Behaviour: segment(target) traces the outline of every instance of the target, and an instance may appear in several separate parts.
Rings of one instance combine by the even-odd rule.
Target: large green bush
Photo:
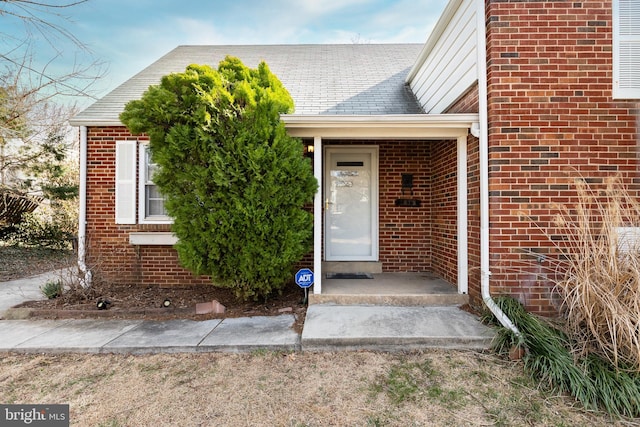
[[[294,264],[310,249],[313,226],[312,215],[302,208],[312,199],[318,187],[308,160],[303,157],[302,142],[287,136],[279,114],[293,111],[293,101],[286,89],[263,61],[257,69],[248,69],[238,58],[226,57],[216,70],[208,66],[190,65],[185,72],[164,76],[160,85],[150,87],[141,99],[128,103],[120,119],[135,133],[149,134],[152,158],[159,167],[153,179],[165,196],[167,213],[174,219],[173,230],[180,240],[176,247],[183,265],[198,274],[210,275],[215,285],[233,288],[238,296],[245,299],[263,297],[281,289],[292,276]]]

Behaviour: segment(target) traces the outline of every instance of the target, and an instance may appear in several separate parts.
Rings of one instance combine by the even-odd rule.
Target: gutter
[[[485,0],[476,0],[476,16],[478,84],[479,112],[479,129],[471,129],[479,134],[473,136],[479,137],[480,203],[480,219],[481,261],[480,265],[481,273],[481,294],[483,301],[498,320],[504,327],[510,329],[516,336],[521,337],[521,333],[504,312],[500,309],[491,296],[490,291],[490,277],[489,256],[490,252],[489,241],[489,182],[488,159],[488,127],[487,72],[485,6]]]
[[[86,217],[87,212],[86,208],[87,166],[87,126],[80,126],[80,166],[79,205],[79,219],[78,242],[78,266],[80,274],[79,277],[80,283],[83,288],[87,288],[91,286],[92,274],[90,270],[86,265],[85,261],[86,255]]]

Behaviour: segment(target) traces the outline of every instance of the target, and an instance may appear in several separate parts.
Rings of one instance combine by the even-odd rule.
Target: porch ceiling
[[[354,139],[413,139],[417,140],[430,139],[451,139],[467,135],[474,124],[479,122],[478,114],[420,114],[386,115],[284,115],[280,116],[290,136],[299,137],[345,138]]]

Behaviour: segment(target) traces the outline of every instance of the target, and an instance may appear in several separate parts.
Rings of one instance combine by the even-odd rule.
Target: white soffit
[[[469,114],[422,114],[400,115],[350,115],[346,116],[330,115],[282,115],[281,118],[285,125],[289,135],[296,137],[349,138],[358,139],[448,139],[467,135],[473,124],[479,122],[478,114],[473,113]]]

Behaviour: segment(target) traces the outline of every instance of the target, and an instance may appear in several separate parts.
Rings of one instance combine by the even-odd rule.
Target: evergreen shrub
[[[311,248],[313,229],[312,215],[303,207],[311,201],[317,189],[309,159],[304,158],[302,142],[287,135],[279,114],[293,112],[293,99],[264,61],[255,69],[247,68],[238,58],[226,57],[216,69],[205,65],[191,65],[183,72],[164,76],[159,85],[150,87],[139,100],[129,102],[120,118],[134,134],[147,133],[150,138],[150,151],[158,169],[152,179],[166,198],[166,210],[174,220],[172,229],[179,239],[176,247],[182,264],[197,274],[211,275],[214,285],[232,288],[241,299],[265,298],[283,288],[293,275],[293,267]]]

